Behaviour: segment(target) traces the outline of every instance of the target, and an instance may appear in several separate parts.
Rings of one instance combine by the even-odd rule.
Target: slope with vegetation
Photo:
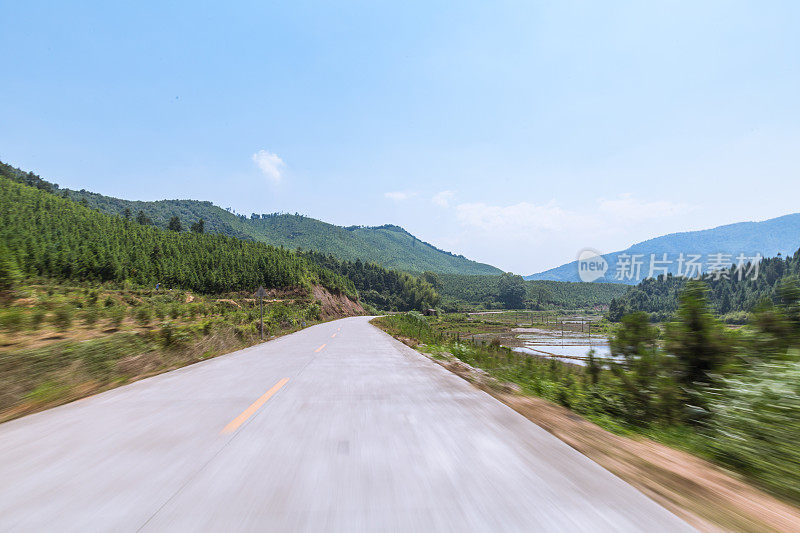
[[[83,190],[77,191],[61,189],[29,172],[24,172],[0,162],[0,174],[10,179],[54,192],[99,211],[164,228],[176,223],[180,228],[190,229],[202,219],[204,232],[251,240],[288,248],[310,250],[333,255],[344,260],[377,263],[387,268],[416,273],[428,271],[469,274],[500,274],[500,269],[447,252],[417,238],[398,226],[386,225],[375,227],[356,226],[341,227],[298,214],[278,213],[252,214],[248,216],[233,213],[206,201],[184,200],[132,201],[110,197]]]
[[[36,281],[17,283],[12,292],[2,291],[0,310],[0,421],[43,409],[151,375],[196,362],[259,342],[261,319],[259,305],[249,292],[218,295],[200,295],[178,290],[127,288],[111,283]],[[364,312],[343,296],[336,297],[316,287],[313,294],[291,291],[273,291],[264,308],[264,330],[267,337],[291,332],[329,317]],[[321,296],[328,301],[321,304]]]

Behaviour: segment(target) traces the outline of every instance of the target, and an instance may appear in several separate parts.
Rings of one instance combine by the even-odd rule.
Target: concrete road
[[[630,486],[501,403],[413,351],[358,317],[327,323],[254,347],[122,387],[87,399],[0,425],[0,531],[550,531],[672,531],[689,529],[687,525]]]

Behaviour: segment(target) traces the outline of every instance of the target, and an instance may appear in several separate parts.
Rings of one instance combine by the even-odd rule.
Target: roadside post
[[[260,309],[260,337],[262,341],[264,338],[263,314],[263,299],[266,294],[265,290],[263,286],[259,286],[256,295],[259,299]]]

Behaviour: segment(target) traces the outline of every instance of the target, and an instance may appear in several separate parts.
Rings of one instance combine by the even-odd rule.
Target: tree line
[[[583,308],[608,306],[612,298],[621,296],[628,290],[627,286],[603,283],[582,283],[539,280],[526,281],[520,276],[508,273],[499,276],[483,275],[438,274],[440,284],[437,288],[442,297],[442,307],[449,311],[461,311],[477,308],[527,309],[542,310],[557,308]]]
[[[708,295],[709,303],[713,311],[722,316],[723,321],[740,324],[746,322],[748,314],[765,304],[776,302],[779,298],[779,290],[782,282],[790,276],[800,276],[800,249],[791,256],[767,258],[762,259],[755,269],[753,265],[747,265],[747,270],[757,272],[757,276],[739,276],[733,267],[722,271],[715,275],[706,275],[703,280],[709,289]],[[665,321],[678,309],[679,296],[688,283],[686,278],[669,275],[644,280],[610,303],[608,318],[613,321],[619,321],[623,316],[638,311],[646,313],[652,321]]]

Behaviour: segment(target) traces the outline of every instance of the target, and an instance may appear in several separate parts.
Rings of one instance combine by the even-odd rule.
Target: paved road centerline
[[[247,420],[265,403],[289,381],[289,378],[284,378],[279,381],[263,395],[259,398],[244,411],[222,429],[221,434],[228,434],[235,431]]]
[[[321,346],[314,350],[315,353],[317,353],[324,349],[327,345],[326,343],[325,343],[321,345]]]

